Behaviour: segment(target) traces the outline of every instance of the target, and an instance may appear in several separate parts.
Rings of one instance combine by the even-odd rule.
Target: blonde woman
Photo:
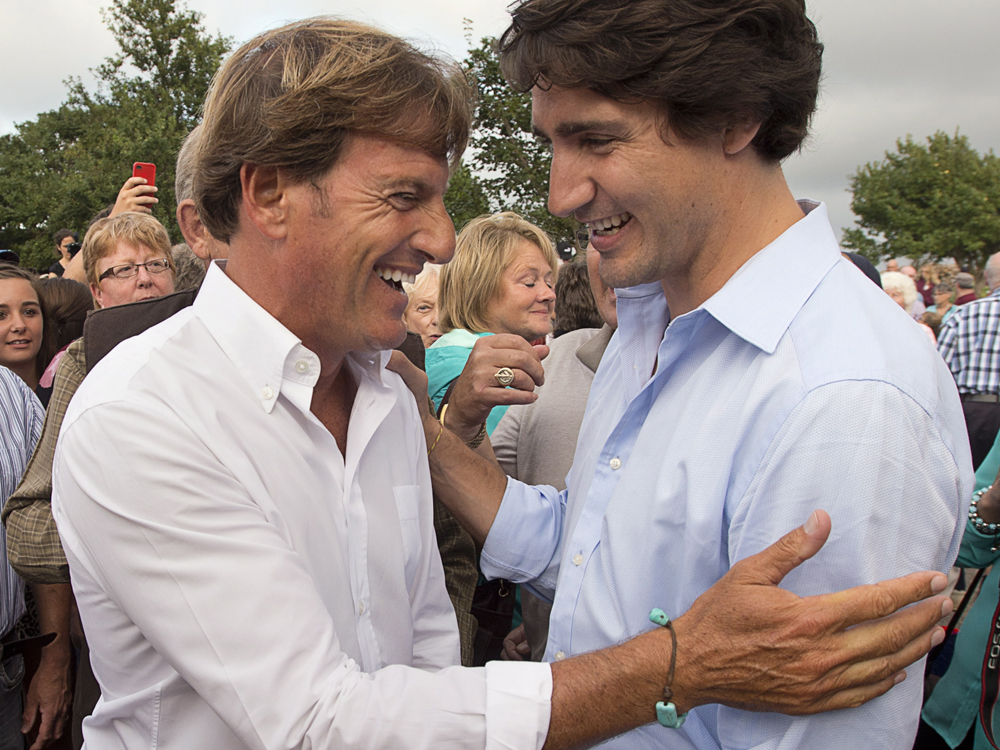
[[[529,342],[544,338],[551,330],[558,260],[553,243],[542,230],[510,211],[473,219],[459,235],[453,260],[442,268],[438,295],[440,328],[443,334],[427,351],[426,362],[430,396],[438,407],[451,384],[461,373],[476,341],[483,336],[500,333],[520,335]],[[492,433],[507,407],[499,405],[491,411],[486,423],[488,433]]]

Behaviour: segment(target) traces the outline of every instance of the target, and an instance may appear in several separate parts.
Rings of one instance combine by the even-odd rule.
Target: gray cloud
[[[835,230],[854,223],[849,207],[848,176],[866,162],[880,159],[907,132],[920,139],[937,131],[962,131],[979,151],[1000,147],[1000,57],[995,51],[1000,25],[1000,2],[989,0],[809,0],[809,10],[826,45],[823,93],[812,138],[804,152],[789,159],[784,167],[794,194],[827,201]],[[12,131],[13,124],[59,105],[66,95],[62,80],[72,75],[92,81],[87,71],[115,51],[113,40],[101,21],[99,10],[108,0],[0,0],[0,128],[0,133]],[[242,40],[288,20],[326,13],[366,20],[460,58],[465,54],[463,17],[473,19],[475,38],[499,33],[505,25],[507,0],[436,0],[431,3],[384,0],[332,3],[327,0],[243,0],[238,5],[229,0],[191,0],[190,6],[205,14],[206,27]]]

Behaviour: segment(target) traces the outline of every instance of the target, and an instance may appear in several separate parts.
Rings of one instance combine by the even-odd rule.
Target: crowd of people
[[[232,748],[646,748],[988,748],[1000,669],[989,667],[1000,567],[990,573],[956,640],[938,625],[955,606],[945,589],[951,566],[987,569],[1000,553],[1000,253],[986,263],[982,298],[971,273],[948,265],[887,263],[884,273],[839,247],[822,204],[792,198],[779,165],[805,138],[817,98],[822,46],[800,0],[739,0],[710,7],[687,0],[521,0],[497,49],[510,85],[533,94],[533,129],[552,149],[549,210],[580,222],[575,256],[565,263],[544,230],[509,210],[477,217],[456,232],[442,199],[472,126],[472,94],[461,69],[377,28],[331,18],[306,19],[259,35],[228,57],[177,157],[175,217],[186,242],[175,246],[159,220],[155,187],[134,176],[83,233],[56,231],[53,264],[38,274],[19,267],[16,252],[0,255],[0,481],[3,493],[0,594],[0,748]],[[922,682],[924,655],[955,654],[940,680]]]

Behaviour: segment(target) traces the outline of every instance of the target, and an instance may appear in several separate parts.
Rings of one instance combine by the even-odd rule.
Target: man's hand
[[[63,735],[70,715],[72,696],[70,689],[70,662],[68,654],[50,655],[43,649],[41,662],[28,687],[22,719],[21,732],[26,735],[37,730],[37,735],[29,750],[41,750]]]
[[[151,206],[156,204],[159,200],[153,195],[158,191],[157,187],[148,185],[146,179],[141,177],[130,177],[124,184],[120,190],[110,216],[125,212],[136,212],[151,213]]]
[[[503,642],[503,650],[500,656],[501,660],[523,661],[531,657],[531,647],[527,640],[525,628],[524,624],[522,623],[507,634]]]
[[[824,511],[816,511],[805,524],[760,553],[735,564],[726,575],[695,601],[690,610],[675,621],[678,643],[677,668],[674,688],[679,711],[711,702],[743,709],[799,715],[857,706],[884,693],[906,677],[902,669],[925,655],[944,635],[935,624],[952,610],[951,599],[939,595],[948,582],[941,573],[925,572],[821,596],[799,597],[777,585],[792,569],[814,555],[826,541],[830,531],[830,518]],[[898,610],[928,597],[933,597],[902,611]]]
[[[509,334],[497,334],[480,338],[476,343],[462,372],[453,387],[445,420],[446,426],[466,441],[474,439],[493,407],[500,405],[529,404],[537,399],[534,388],[544,383],[544,372],[541,361],[548,353],[548,346],[533,346],[520,336]],[[495,377],[496,372],[505,366],[514,372],[514,379],[509,388],[502,386]]]

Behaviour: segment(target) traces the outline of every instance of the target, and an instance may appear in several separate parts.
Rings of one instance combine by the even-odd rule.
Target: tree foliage
[[[120,50],[93,71],[98,81],[96,90],[89,91],[78,77],[69,79],[67,100],[56,110],[39,115],[35,120],[19,124],[15,133],[0,137],[0,246],[18,250],[24,266],[45,269],[55,258],[51,234],[64,227],[84,232],[92,216],[113,202],[136,161],[156,163],[159,204],[152,211],[177,241],[180,237],[174,218],[174,168],[179,145],[196,122],[211,79],[231,44],[231,39],[206,33],[199,13],[178,6],[176,0],[114,0],[103,16]]]
[[[514,92],[502,77],[493,38],[483,38],[478,48],[470,49],[463,65],[477,92],[476,116],[466,164],[468,173],[456,184],[454,175],[449,192],[449,211],[461,198],[462,206],[480,206],[480,192],[485,198],[486,211],[510,210],[514,211],[546,230],[554,241],[571,240],[578,225],[575,221],[552,216],[547,209],[548,178],[551,156],[548,148],[538,142],[531,131],[531,95]],[[466,221],[471,217],[456,211]]]
[[[852,209],[858,217],[857,227],[844,229],[843,244],[862,253],[875,262],[886,257],[908,257],[920,262],[952,257],[962,266],[980,269],[990,255],[1000,250],[1000,160],[990,151],[982,156],[970,146],[966,137],[957,133],[953,136],[939,131],[922,143],[916,142],[909,136],[896,142],[896,152],[886,152],[886,160],[862,166],[851,179]]]

